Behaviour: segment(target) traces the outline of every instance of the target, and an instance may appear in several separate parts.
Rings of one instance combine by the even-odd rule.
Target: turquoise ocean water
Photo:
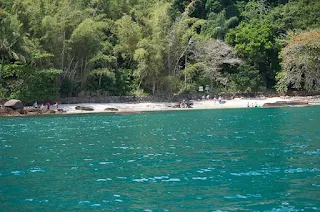
[[[122,115],[99,114],[8,118],[0,118],[0,211],[89,211],[93,210],[118,211],[295,211],[320,211],[320,107],[303,108],[267,109],[256,108],[244,109],[200,110]]]

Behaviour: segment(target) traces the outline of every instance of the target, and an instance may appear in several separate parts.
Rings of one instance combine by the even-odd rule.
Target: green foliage
[[[163,4],[163,5],[156,7],[152,10],[150,19],[145,21],[145,26],[147,38],[141,39],[137,46],[134,55],[134,60],[137,64],[136,68],[133,73],[134,77],[135,89],[141,89],[150,93],[155,93],[162,89],[161,82],[162,77],[165,73],[165,65],[164,67],[167,52],[167,48],[168,42],[166,37],[169,30],[170,21],[167,15],[167,11],[169,6],[168,4]]]
[[[0,100],[2,100],[6,99],[7,95],[7,91],[1,84],[0,87]]]
[[[222,10],[232,8],[234,1],[230,0],[206,0],[206,2],[205,7],[208,14],[212,13],[220,13]]]
[[[63,97],[77,96],[80,91],[81,91],[80,87],[80,83],[79,83],[76,81],[70,79],[66,77],[62,79],[60,87],[60,96]]]
[[[28,38],[24,32],[22,23],[18,19],[18,15],[12,15],[4,11],[0,11],[0,54],[1,58],[19,60],[26,63],[26,59],[29,59],[29,47],[31,44]]]
[[[114,96],[115,95],[124,95],[131,94],[129,93],[133,90],[132,87],[132,80],[130,72],[130,70],[121,69],[117,69],[115,73],[116,79],[114,91],[115,90]]]
[[[213,90],[252,92],[262,89],[274,89],[277,75],[279,90],[292,89],[317,90],[317,81],[306,80],[309,72],[315,77],[317,72],[304,71],[300,78],[290,78],[292,74],[287,67],[296,70],[293,62],[285,59],[290,58],[305,70],[312,70],[312,66],[317,64],[312,58],[316,57],[307,44],[300,44],[308,50],[303,51],[290,45],[284,48],[287,41],[283,39],[288,33],[320,28],[320,1],[316,0],[164,0],[63,0],[57,1],[47,0],[0,0],[0,94],[1,98],[17,97],[30,100],[71,96],[107,94],[114,95],[195,92],[199,85],[210,85]],[[279,72],[281,59],[283,70]],[[58,74],[52,70],[61,70]],[[230,43],[228,47],[224,42]]]
[[[102,52],[97,53],[94,57],[89,60],[88,65],[90,68],[94,69],[103,68],[107,67],[114,68],[118,65],[116,63],[117,58],[111,55],[107,55],[102,53]]]
[[[224,10],[219,13],[220,14],[211,13],[208,18],[204,32],[204,34],[210,37],[217,39],[224,40],[224,38],[228,30],[237,26],[239,22],[239,19],[236,17],[232,17],[229,19],[226,18],[226,14],[225,10]]]
[[[177,17],[181,15],[185,10],[185,9],[189,3],[189,1],[187,0],[174,0],[168,11],[168,14],[172,21],[175,21]]]
[[[272,49],[274,46],[274,39],[272,35],[272,25],[266,22],[262,23],[258,21],[254,21],[250,23],[246,23],[242,22],[235,30],[231,30],[226,39],[228,43],[229,43],[235,46],[235,49],[241,57],[247,58],[252,61],[256,63],[263,61],[268,50]]]
[[[105,26],[106,25],[102,22],[97,22],[91,19],[86,19],[81,23],[79,24],[72,34],[69,42],[70,47],[72,50],[73,55],[80,58],[88,58],[93,55],[97,53],[102,47],[100,42],[103,35],[102,30]]]
[[[57,77],[63,72],[60,70],[52,69],[44,70],[40,70],[27,67],[24,65],[16,64],[5,66],[4,71],[4,77],[8,91],[6,97],[8,99],[19,99],[25,103],[29,104],[35,101],[56,100],[59,98],[59,90],[57,86]]]
[[[249,22],[250,23],[242,22],[237,28],[230,30],[226,37],[227,42],[233,45],[238,55],[248,61],[248,63],[255,67],[255,69],[259,70],[262,80],[266,87],[271,87],[274,85],[275,73],[280,70],[279,64],[279,60],[277,56],[280,50],[280,47],[275,38],[274,34],[274,25],[265,20],[261,21],[255,19]]]
[[[236,73],[232,74],[230,78],[231,82],[230,89],[234,92],[252,92],[258,90],[261,82],[259,71],[249,64],[245,63],[242,63],[238,68]]]
[[[277,28],[279,32],[284,33],[289,30],[304,30],[318,28],[320,27],[320,17],[319,13],[320,7],[320,1],[316,0],[297,0],[293,1],[289,1],[289,3],[282,5],[271,10],[267,17]]]
[[[87,80],[87,84],[88,90],[95,91],[108,91],[111,95],[114,91],[113,90],[115,86],[116,77],[114,72],[107,69],[96,69],[90,73],[88,78]]]
[[[132,60],[136,47],[141,38],[141,27],[131,19],[131,17],[125,14],[122,18],[116,21],[116,26],[117,26],[116,30],[116,34],[120,42],[116,45],[115,50],[123,59],[128,61],[129,62]]]
[[[194,52],[197,62],[202,62],[204,73],[205,76],[210,80],[210,84],[214,84],[224,86],[228,86],[228,70],[233,69],[241,64],[241,60],[237,57],[233,51],[232,47],[221,41],[212,39],[206,40],[198,41],[194,43]]]
[[[303,89],[309,91],[320,91],[320,30],[312,30],[297,35],[293,35],[287,46],[282,50],[280,55],[283,60],[282,63],[282,71],[277,76],[278,81],[277,88],[280,91],[286,91],[289,85],[296,89]]]
[[[241,12],[241,16],[243,17],[245,21],[250,22],[248,21],[258,20],[261,22],[264,18],[265,16],[268,12],[269,8],[266,0],[258,0],[256,1],[250,1],[245,5],[245,9]]]

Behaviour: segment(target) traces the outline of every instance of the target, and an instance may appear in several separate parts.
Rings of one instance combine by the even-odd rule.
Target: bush
[[[244,63],[239,66],[236,73],[230,76],[231,84],[233,88],[231,89],[237,92],[250,92],[259,90],[259,85],[261,81],[261,77],[260,76],[259,71],[252,66],[246,63]]]
[[[54,69],[46,69],[42,70],[30,68],[28,68],[22,65],[12,64],[5,67],[4,72],[5,89],[7,89],[10,94],[7,98],[14,99],[18,99],[22,101],[26,104],[30,104],[35,101],[54,100],[59,99],[59,89],[57,85],[57,77],[63,71]]]
[[[7,95],[6,97],[6,91],[7,93],[6,88],[5,90],[1,84],[0,87],[0,100],[2,100],[6,99]]]

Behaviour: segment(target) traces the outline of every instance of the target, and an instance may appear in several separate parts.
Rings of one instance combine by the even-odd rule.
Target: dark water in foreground
[[[236,211],[244,210],[267,211],[320,211],[320,106],[311,108],[210,110],[150,113],[134,115],[105,115],[107,114],[45,117],[0,118],[0,125],[0,211],[92,210],[121,211]]]

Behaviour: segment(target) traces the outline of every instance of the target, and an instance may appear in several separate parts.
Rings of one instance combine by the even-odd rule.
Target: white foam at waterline
[[[193,180],[207,180],[207,177],[192,177]]]
[[[11,173],[15,175],[21,175],[22,172],[20,171],[12,171]]]
[[[89,201],[79,201],[78,204],[89,204],[91,202]]]
[[[147,182],[149,180],[145,178],[140,178],[142,179],[133,179],[134,182]]]
[[[112,179],[110,178],[107,178],[103,179],[98,179],[95,181],[100,182],[112,181]]]
[[[108,161],[106,162],[99,162],[100,165],[111,164],[114,162],[110,162]]]
[[[230,199],[245,199],[248,197],[241,195],[237,194],[233,196],[226,196],[223,198]]]
[[[29,171],[34,173],[35,172],[46,172],[39,167],[32,167],[34,168],[30,168]]]
[[[181,180],[177,178],[171,178],[167,180],[161,180],[164,182],[180,182]]]

